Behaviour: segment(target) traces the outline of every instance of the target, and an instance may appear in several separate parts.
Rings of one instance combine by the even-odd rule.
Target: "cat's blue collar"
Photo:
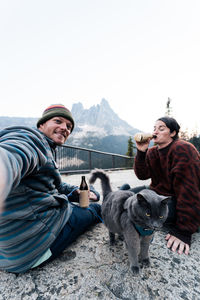
[[[144,236],[153,234],[154,230],[142,228],[142,227],[133,223],[134,226],[136,230],[139,234],[139,235]]]

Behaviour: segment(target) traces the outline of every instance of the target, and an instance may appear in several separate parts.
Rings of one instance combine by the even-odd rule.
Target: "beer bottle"
[[[142,143],[146,142],[150,137],[151,140],[154,136],[150,133],[148,133],[138,132],[140,133],[136,133],[134,137],[135,141],[138,142]]]
[[[88,186],[84,175],[83,177],[82,175],[80,187],[79,204],[82,207],[88,207],[89,205],[89,191]]]

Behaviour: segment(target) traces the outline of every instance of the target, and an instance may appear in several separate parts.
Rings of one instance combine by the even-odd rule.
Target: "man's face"
[[[72,128],[72,123],[68,119],[61,117],[54,117],[48,120],[44,123],[39,126],[39,130],[44,133],[47,137],[54,141],[57,145],[61,145],[64,144],[71,132]]]

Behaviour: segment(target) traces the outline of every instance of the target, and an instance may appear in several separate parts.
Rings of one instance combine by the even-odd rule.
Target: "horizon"
[[[134,129],[138,129],[141,132],[152,132],[150,131],[145,131],[141,129],[140,128],[130,124],[130,123],[123,119],[114,111],[109,102],[109,101],[104,98],[102,98],[101,102],[99,104],[95,104],[89,107],[90,108],[85,108],[83,104],[83,103],[79,102],[81,101],[72,104],[72,108],[73,106],[74,105],[79,104],[79,103],[83,105],[83,109],[86,110],[90,109],[93,106],[101,105],[102,100],[104,100],[106,101],[113,112],[114,113],[120,118],[120,120],[124,121]],[[34,117],[22,116],[1,116],[0,114],[0,118],[15,118],[32,119],[37,119],[41,117],[41,116]],[[180,132],[184,132],[188,134],[189,137],[193,137],[192,136],[197,134],[198,137],[200,134],[197,130],[193,129],[195,130],[191,131],[191,132],[186,129],[185,130],[181,128],[180,127]]]

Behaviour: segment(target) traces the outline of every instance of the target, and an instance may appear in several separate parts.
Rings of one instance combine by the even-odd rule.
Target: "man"
[[[178,138],[180,126],[174,118],[166,117],[162,117],[156,121],[153,132],[153,140],[156,145],[148,149],[150,141],[150,137],[146,142],[136,142],[137,150],[137,154],[135,158],[134,167],[135,173],[138,178],[142,180],[151,179],[150,188],[159,194],[172,196],[168,204],[169,210],[168,220],[167,220],[169,231],[166,237],[168,248],[175,252],[188,254],[191,242],[191,235],[196,232],[200,224],[200,156],[198,151],[192,144]],[[145,186],[130,190],[137,192]]]
[[[0,132],[0,201],[1,205],[0,226],[0,269],[15,273],[20,273],[50,261],[55,258],[80,235],[86,231],[90,226],[99,222],[99,216],[101,213],[101,205],[94,203],[90,204],[89,209],[85,209],[71,203],[77,200],[77,196],[79,192],[78,187],[63,183],[55,162],[53,154],[57,145],[63,145],[73,130],[74,126],[74,121],[71,113],[64,105],[56,104],[47,108],[37,123],[37,129],[16,126],[7,128]],[[99,195],[91,186],[90,197],[93,201],[98,201]]]

